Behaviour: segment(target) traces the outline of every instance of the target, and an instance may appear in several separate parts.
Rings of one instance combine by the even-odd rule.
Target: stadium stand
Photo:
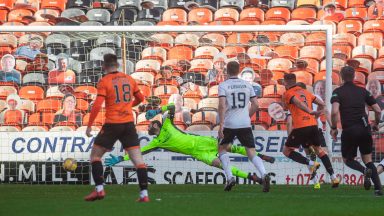
[[[368,79],[377,79],[383,84],[382,76],[384,65],[383,31],[384,27],[383,12],[383,5],[377,3],[367,7],[362,0],[341,0],[243,1],[214,0],[210,1],[198,0],[194,1],[146,1],[38,0],[0,0],[0,24],[5,25],[211,25],[245,24],[250,25],[287,25],[296,24],[310,25],[329,24],[334,27],[333,66],[334,85],[340,85],[339,70],[350,62],[358,62],[356,82],[365,86]],[[311,87],[317,81],[325,79],[325,33],[227,33],[188,34],[159,33],[151,35],[152,41],[128,40],[126,58],[127,72],[138,81],[139,87],[146,97],[157,96],[162,100],[161,104],[166,104],[171,94],[179,94],[183,95],[183,106],[191,110],[192,121],[189,126],[182,122],[178,126],[189,131],[214,129],[217,122],[217,85],[222,79],[207,82],[205,79],[212,74],[220,75],[219,62],[214,57],[223,53],[227,59],[238,59],[241,63],[241,69],[250,67],[253,71],[252,82],[262,86],[260,102],[261,110],[251,119],[255,130],[277,130],[286,128],[281,122],[273,122],[266,111],[271,103],[280,102],[279,98],[285,90],[279,83],[285,73],[295,73],[300,81]],[[90,108],[97,92],[95,85],[102,75],[102,56],[107,53],[115,53],[122,59],[122,38],[116,34],[95,39],[73,39],[63,34],[40,33],[42,34],[9,33],[0,35],[1,78],[0,87],[0,110],[8,110],[7,97],[16,93],[22,101],[19,109],[24,111],[27,119],[16,126],[6,125],[12,122],[3,122],[0,131],[64,131],[83,130],[88,121]],[[65,94],[72,94],[76,97],[74,109],[81,119],[81,124],[70,125],[69,119],[76,118],[68,114],[68,125],[54,124],[54,116],[63,106]],[[136,108],[139,130],[146,130],[147,122],[143,120],[143,109]],[[281,42],[281,44],[270,46],[252,45],[252,41],[263,42]],[[100,127],[104,120],[102,114],[95,120],[95,126]],[[67,92],[61,89],[62,85],[71,87],[72,91]],[[263,60],[257,56],[270,56]],[[20,79],[14,78],[16,73],[20,74]]]

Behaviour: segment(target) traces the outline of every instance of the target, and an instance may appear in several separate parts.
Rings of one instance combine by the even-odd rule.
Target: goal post
[[[195,63],[193,57],[194,53],[199,46],[194,47],[194,38],[183,38],[188,44],[178,44],[176,37],[183,34],[190,33],[198,35],[197,44],[213,45],[213,41],[201,40],[206,34],[215,33],[225,35],[227,41],[221,48],[215,48],[221,54],[225,48],[231,46],[240,48],[229,52],[247,52],[244,47],[255,47],[255,51],[247,57],[247,61],[263,61],[263,64],[249,63],[243,63],[248,67],[254,66],[254,73],[268,68],[268,60],[280,57],[276,50],[270,49],[270,53],[266,54],[260,47],[272,48],[296,45],[297,41],[293,38],[293,42],[271,39],[265,40],[257,35],[267,35],[272,32],[280,36],[285,33],[300,33],[304,36],[314,32],[325,32],[325,42],[323,37],[311,42],[325,47],[325,83],[326,90],[325,97],[328,110],[331,109],[330,99],[332,92],[332,73],[333,69],[332,60],[332,43],[333,27],[328,25],[244,25],[232,26],[222,25],[218,26],[63,26],[0,26],[1,34],[16,34],[19,41],[23,34],[39,34],[44,33],[65,35],[70,42],[86,39],[96,40],[104,36],[115,36],[121,39],[112,42],[116,45],[112,50],[122,58],[123,70],[127,73],[133,74],[134,78],[140,79],[136,74],[157,71],[165,65],[150,66],[141,60],[155,60],[164,63],[165,59],[151,56],[142,59],[143,50],[155,44],[166,51],[167,56],[170,52],[170,47],[163,46],[153,35],[161,33],[166,33],[172,36],[174,45],[190,46],[194,49],[179,49],[175,56],[185,56],[184,50],[191,52],[191,59],[177,59],[184,63],[176,66],[181,68],[178,75],[184,79],[179,88],[183,88],[184,83],[196,82],[202,85],[207,85],[199,74],[207,74],[206,68],[212,69],[214,56],[197,58],[209,60]],[[85,125],[68,125],[74,130],[51,130],[57,126],[69,126],[59,124],[46,126],[47,131],[22,131],[31,122],[31,116],[37,113],[37,107],[41,108],[42,113],[49,109],[53,117],[57,109],[42,108],[39,104],[42,99],[31,99],[36,107],[34,111],[29,114],[26,120],[20,127],[20,132],[1,130],[0,155],[0,182],[13,183],[41,183],[45,184],[58,183],[87,183],[92,182],[87,163],[93,138],[85,138],[84,131],[79,129]],[[145,158],[151,168],[158,170],[150,174],[151,179],[159,183],[190,183],[188,178],[192,178],[194,183],[221,183],[223,174],[218,174],[220,171],[185,156],[166,151],[149,153]],[[281,152],[282,144],[286,135],[285,131],[266,130],[260,131],[255,130],[256,142],[257,149],[266,154],[278,157],[276,164],[266,164],[267,171],[273,173],[275,183],[282,184],[305,183],[301,178],[301,173],[306,173],[306,167],[300,167],[286,161]],[[107,168],[108,174],[107,179],[109,183],[126,183],[135,182],[130,178],[133,171],[130,162],[124,162],[114,170]],[[91,88],[78,93],[76,109],[81,111],[82,117],[82,123],[84,123],[95,95]],[[50,99],[60,101],[64,103],[66,88],[75,89],[83,86],[76,81],[76,83],[49,83],[43,84],[44,96],[51,87],[59,88],[58,93],[51,93]],[[85,67],[90,70],[101,67],[99,60],[87,66],[91,50],[100,46],[81,42],[77,48],[86,50],[88,58],[78,60],[81,70]],[[73,173],[65,173],[60,164],[64,159],[74,157],[80,164],[78,169]],[[253,168],[241,156],[233,157],[234,164],[247,172],[253,172]],[[143,120],[140,133],[141,144],[144,145],[153,138],[146,133]],[[159,90],[160,98],[164,101],[168,101],[172,88],[167,86],[167,90]],[[296,56],[282,56],[281,59],[289,59],[291,68],[299,56],[299,49],[295,50]],[[333,147],[328,125],[325,133],[328,149]],[[216,131],[192,131],[195,133],[217,137]],[[97,80],[101,77],[87,77],[91,81],[83,85],[95,87]],[[124,154],[118,143],[112,153],[116,155]],[[159,85],[150,81],[149,91],[154,93]],[[242,61],[237,53],[229,53],[227,59],[235,59]],[[244,42],[241,33],[250,33],[253,38]],[[280,69],[281,65],[276,63],[276,70],[280,77],[276,85],[284,72]],[[87,108],[77,107],[82,100],[87,104]],[[200,172],[204,172],[205,180],[200,181],[198,176]],[[289,182],[285,179],[291,175],[295,177],[295,181]],[[17,88],[16,95],[22,87],[27,86],[22,82]],[[214,101],[207,103],[211,108],[217,106]],[[199,118],[195,112],[190,119],[193,126],[194,117]],[[200,101],[207,97],[216,97],[208,92]],[[137,123],[143,115],[137,113],[136,117]],[[338,164],[337,171],[344,172],[342,166]],[[228,43],[230,36],[235,35],[232,39],[234,44]],[[45,69],[37,74],[51,73]],[[187,73],[195,74],[193,78],[188,78]],[[191,94],[190,99],[200,105]],[[274,138],[279,139],[279,144],[273,143]],[[319,68],[323,59],[317,59]],[[6,103],[9,92],[2,100]],[[51,55],[62,56],[59,51]],[[48,106],[60,106],[52,102]],[[214,129],[215,124],[211,122],[210,128]],[[188,85],[186,93],[193,88]],[[126,47],[133,43],[132,50]],[[282,53],[289,53],[289,50],[282,50]],[[135,64],[141,66],[132,70]],[[43,122],[43,114],[38,116]],[[212,175],[213,180],[209,180],[208,175]],[[149,49],[150,54],[157,50]],[[47,160],[52,164],[44,164]],[[25,70],[23,76],[29,73]],[[86,91],[87,96],[81,95]],[[29,61],[25,64],[34,64]],[[172,83],[166,86],[177,85]],[[156,75],[151,78],[156,80]],[[103,73],[98,69],[97,73]],[[183,68],[187,64],[187,69]],[[88,178],[83,177],[88,174]],[[77,181],[73,179],[83,179]]]

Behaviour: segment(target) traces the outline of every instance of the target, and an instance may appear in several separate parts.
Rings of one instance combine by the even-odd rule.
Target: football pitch
[[[83,197],[92,190],[93,186],[65,185],[0,185],[0,216],[46,216],[84,216],[145,215],[157,216],[164,215],[221,215],[259,215],[263,216],[270,215],[293,215],[297,216],[306,215],[316,216],[345,215],[384,215],[384,197],[378,198],[373,196],[373,191],[366,191],[360,187],[341,186],[337,189],[333,189],[328,185],[322,185],[321,189],[316,191],[310,186],[272,186],[270,193],[261,193],[261,186],[249,185],[236,185],[231,192],[223,192],[223,185],[150,185],[150,203],[135,203],[138,193],[138,185],[120,185],[106,186],[107,197],[102,201],[88,202],[83,201]]]

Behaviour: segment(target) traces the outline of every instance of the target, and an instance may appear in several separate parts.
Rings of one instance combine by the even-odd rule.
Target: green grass
[[[315,191],[309,186],[273,186],[270,193],[261,193],[261,186],[243,185],[238,185],[230,192],[223,192],[223,185],[150,185],[150,191],[151,203],[135,203],[138,193],[137,185],[122,185],[106,186],[107,196],[104,200],[90,203],[83,201],[83,196],[90,192],[93,188],[92,186],[50,185],[0,185],[0,216],[7,216],[65,216],[96,216],[101,215],[105,216],[124,215],[184,215],[259,215],[263,216],[270,215],[293,215],[297,216],[308,215],[312,216],[319,215],[323,216],[336,215],[368,215],[384,215],[384,198],[377,198],[373,196],[373,191],[365,191],[359,187],[352,187],[342,186],[337,189],[331,189],[329,185],[322,185],[321,190]]]

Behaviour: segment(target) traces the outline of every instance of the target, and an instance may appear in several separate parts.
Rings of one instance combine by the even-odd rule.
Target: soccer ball
[[[64,160],[63,165],[64,170],[69,171],[67,172],[72,172],[76,170],[77,166],[77,161],[73,158],[68,158]]]

